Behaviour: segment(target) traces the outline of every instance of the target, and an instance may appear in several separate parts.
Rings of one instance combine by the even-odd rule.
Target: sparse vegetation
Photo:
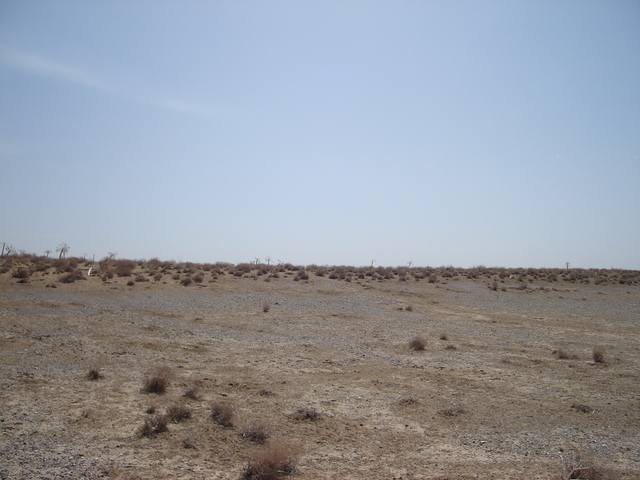
[[[252,264],[237,271],[235,264],[198,264],[131,260],[131,275],[115,276],[117,261],[113,258],[92,265],[74,257],[50,259],[12,253],[0,260],[3,300],[6,309],[2,326],[10,346],[4,354],[20,388],[8,393],[15,407],[4,419],[16,439],[36,424],[33,418],[8,416],[41,406],[73,421],[79,440],[103,441],[113,423],[131,430],[123,433],[146,438],[126,440],[147,459],[154,448],[165,454],[166,470],[202,458],[200,477],[220,475],[207,466],[207,456],[224,457],[224,469],[236,478],[283,478],[296,472],[289,462],[274,469],[264,453],[273,435],[285,435],[319,450],[305,467],[305,476],[323,475],[333,478],[359,478],[378,473],[370,463],[361,476],[362,458],[348,452],[339,461],[323,456],[333,445],[352,445],[361,452],[380,442],[383,460],[398,473],[403,467],[401,449],[435,431],[446,442],[461,438],[493,448],[507,443],[503,425],[487,418],[487,412],[510,419],[509,439],[514,439],[513,462],[508,467],[495,466],[494,477],[530,475],[542,478],[623,479],[637,475],[628,418],[633,408],[632,386],[638,361],[632,342],[637,332],[633,323],[616,330],[614,321],[637,305],[639,275],[619,270],[457,268],[310,266]],[[605,464],[570,458],[560,478],[558,452],[573,447],[581,440],[603,455]],[[432,461],[443,462],[437,475],[468,476],[470,469],[447,464],[446,454],[433,449],[426,460],[412,455],[416,469],[427,472]],[[165,362],[181,372],[179,381],[155,373],[140,371],[140,366]],[[527,403],[526,393],[535,388],[540,393],[527,417],[517,410]],[[546,448],[520,455],[524,435]],[[141,464],[131,461],[131,475],[154,476]],[[559,430],[541,442],[550,417]],[[558,440],[558,432],[581,428],[581,434]],[[213,400],[241,408],[228,415]],[[61,383],[54,398],[46,398],[54,380]],[[397,429],[403,430],[403,442],[390,442]],[[186,291],[179,285],[185,277],[194,281]],[[192,297],[206,298],[183,307],[181,302]],[[352,293],[372,300],[365,308]],[[308,285],[295,285],[305,274],[311,276]],[[76,276],[71,285],[65,285],[60,278]],[[570,314],[575,307],[580,319],[579,326]],[[272,279],[272,284],[252,283],[255,279]],[[326,334],[332,342],[318,341],[318,334]],[[29,285],[15,286],[16,280],[29,280]],[[545,419],[535,416],[544,410],[550,413]],[[473,292],[460,304],[454,299]],[[606,466],[619,469],[609,476]],[[14,418],[26,426],[14,426]]]
[[[103,375],[98,368],[90,368],[87,374],[87,379],[94,381],[96,381],[103,378]]]
[[[240,434],[242,437],[259,444],[263,444],[267,441],[270,436],[269,430],[264,424],[260,423],[254,423],[249,425],[241,430]]]
[[[572,404],[571,408],[581,413],[593,413],[593,408],[587,405],[573,403],[575,404]]]
[[[277,480],[285,476],[294,474],[296,470],[300,449],[296,445],[280,440],[270,442],[251,458],[243,474],[243,480]]]
[[[187,388],[184,393],[183,396],[192,400],[198,400],[202,397],[200,397],[198,388],[196,386],[192,386],[192,387]]]
[[[180,404],[175,404],[170,406],[167,410],[167,417],[174,423],[179,423],[192,417],[192,413],[191,409],[188,406]]]
[[[581,450],[570,454],[566,458],[562,456],[562,474],[559,480],[572,480],[576,479],[587,480],[606,480],[600,473],[593,459],[593,455],[585,455]]]
[[[168,431],[168,423],[166,415],[154,415],[154,416],[146,418],[143,424],[138,431],[138,435],[141,437],[152,437],[164,432]]]
[[[397,403],[401,406],[405,406],[404,407],[418,404],[419,402],[418,400],[411,396],[407,397],[404,397],[400,399]]]
[[[425,339],[421,336],[416,336],[411,339],[409,343],[409,347],[411,350],[418,351],[424,351],[426,347],[427,343]]]
[[[160,367],[156,369],[146,378],[143,389],[144,393],[165,394],[172,377],[172,370],[168,367]]]
[[[604,358],[605,351],[604,347],[600,346],[595,346],[592,351],[592,357],[594,362],[597,363],[604,363],[605,359]]]
[[[211,415],[212,419],[218,424],[224,427],[228,428],[233,427],[235,415],[235,407],[231,402],[227,401],[220,401],[212,404]]]
[[[294,414],[294,418],[301,420],[306,420],[315,421],[320,418],[320,414],[315,408],[305,407],[300,407]]]
[[[467,413],[466,409],[462,407],[458,406],[457,407],[453,407],[445,409],[440,410],[438,413],[443,416],[448,417],[456,417]]]

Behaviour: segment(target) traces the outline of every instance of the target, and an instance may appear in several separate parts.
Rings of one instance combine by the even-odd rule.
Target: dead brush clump
[[[153,437],[161,433],[168,431],[168,423],[166,415],[154,415],[154,416],[146,418],[144,423],[138,430],[138,436],[143,437]]]
[[[558,349],[553,351],[552,354],[556,355],[558,359],[563,360],[574,360],[578,359],[578,355],[572,354],[561,348]]]
[[[87,379],[92,381],[96,381],[103,378],[103,374],[101,372],[99,368],[90,368],[86,376]]]
[[[293,417],[297,420],[312,421],[316,421],[320,419],[321,415],[315,408],[307,407],[302,407],[294,412]]]
[[[192,410],[187,406],[179,404],[174,404],[167,409],[167,415],[168,419],[175,423],[179,423],[188,419],[192,417]]]
[[[404,397],[398,400],[397,402],[399,406],[406,407],[416,405],[420,403],[418,400],[411,396],[407,397]]]
[[[296,445],[282,440],[276,440],[270,442],[255,454],[249,461],[241,478],[244,480],[277,480],[286,476],[295,474],[298,460],[302,450]]]
[[[152,393],[161,395],[165,393],[171,381],[173,375],[171,369],[168,367],[158,367],[146,379],[143,388],[143,393]]]
[[[466,409],[460,406],[440,410],[438,413],[442,416],[449,417],[457,417],[459,416],[467,413]]]
[[[83,280],[85,279],[82,273],[83,272],[79,270],[75,270],[62,276],[59,280],[62,283],[73,283],[78,280]]]
[[[595,346],[592,351],[592,357],[594,362],[597,363],[604,363],[604,357],[605,351],[604,347],[600,346]]]
[[[588,405],[582,404],[577,404],[575,403],[571,405],[571,408],[575,410],[580,413],[583,413],[590,414],[594,412],[594,409]]]
[[[221,401],[213,404],[211,412],[211,418],[218,424],[224,427],[229,428],[233,427],[234,423],[235,413],[235,407],[231,402],[227,401]]]
[[[26,280],[31,276],[31,272],[28,268],[24,267],[18,267],[12,274],[13,278],[16,278],[22,281],[22,280]]]
[[[588,480],[603,480],[611,477],[605,476],[604,477],[599,468],[595,466],[595,462],[592,454],[585,454],[581,451],[573,452],[565,458],[564,456],[561,457],[562,461],[562,473],[559,480],[571,480],[575,479]]]
[[[265,444],[270,437],[270,433],[268,427],[262,423],[254,423],[247,426],[240,431],[240,436],[247,439],[252,442],[260,444]]]
[[[192,400],[200,400],[201,398],[198,388],[195,386],[191,386],[186,389],[183,395],[183,397],[188,398]]]
[[[414,351],[424,351],[426,347],[427,343],[425,339],[421,336],[416,336],[410,340],[409,343],[409,348]]]

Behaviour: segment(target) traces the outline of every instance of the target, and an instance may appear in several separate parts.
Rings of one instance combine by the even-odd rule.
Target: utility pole
[[[566,268],[568,271],[570,267],[570,262],[565,262]]]

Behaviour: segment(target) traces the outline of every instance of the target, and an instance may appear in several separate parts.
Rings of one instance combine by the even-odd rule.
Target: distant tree
[[[59,259],[64,258],[66,258],[66,255],[70,248],[71,247],[64,242],[63,242],[57,247],[56,251],[59,252]]]
[[[114,260],[116,258],[117,254],[116,252],[109,252],[107,256],[107,260]]]
[[[51,252],[51,250],[45,250],[45,253],[47,257],[48,259]]]
[[[2,252],[0,258],[4,258],[4,256],[7,256],[15,254],[16,250],[13,246],[4,242],[3,241],[2,248]]]

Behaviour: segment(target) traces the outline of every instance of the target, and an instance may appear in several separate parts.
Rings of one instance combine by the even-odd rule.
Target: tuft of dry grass
[[[604,479],[599,470],[595,465],[595,461],[592,459],[593,455],[585,455],[582,451],[572,452],[568,458],[561,457],[562,459],[562,474],[559,480],[571,480],[575,479],[590,480],[602,480]]]
[[[147,393],[164,394],[169,386],[172,376],[172,370],[168,367],[159,367],[152,372],[146,379],[143,388],[143,392]]]
[[[265,444],[270,436],[269,430],[264,424],[260,423],[255,423],[248,426],[241,430],[240,436],[258,444]]]
[[[418,400],[411,396],[407,397],[404,397],[397,401],[398,405],[403,406],[408,406],[415,405],[421,402],[418,401]]]
[[[168,431],[168,423],[166,415],[154,415],[154,416],[146,418],[144,423],[138,430],[138,435],[141,437],[152,437],[158,434]]]
[[[96,381],[104,377],[103,376],[103,375],[98,368],[90,368],[86,376],[88,380]]]
[[[453,408],[444,409],[439,411],[438,413],[443,416],[448,417],[456,417],[464,414],[468,412],[462,407],[451,407]]]
[[[174,404],[167,409],[167,415],[168,419],[175,423],[179,423],[192,417],[192,413],[191,409],[187,406],[179,404]]]
[[[187,388],[184,393],[183,396],[192,400],[198,400],[201,398],[199,392],[198,388],[196,386],[192,386],[192,387]]]
[[[276,440],[270,442],[253,456],[248,463],[243,474],[242,479],[247,480],[276,480],[281,478],[286,475],[291,475],[295,474],[299,456],[301,452],[300,448],[293,444],[280,440]]]
[[[587,405],[581,404],[575,404],[575,403],[571,405],[571,408],[581,413],[589,413],[589,414],[594,412],[593,408]]]
[[[425,350],[426,346],[426,341],[423,337],[419,336],[415,336],[409,343],[409,348],[415,351],[421,351]]]
[[[212,410],[211,417],[216,423],[220,425],[228,428],[233,427],[233,424],[235,416],[235,409],[232,403],[227,401],[222,401],[212,404]]]
[[[294,418],[301,420],[306,420],[315,421],[320,418],[320,414],[315,408],[307,407],[302,407],[297,410],[294,414]]]
[[[594,362],[597,363],[604,363],[604,355],[605,351],[604,347],[600,346],[595,346],[592,351],[592,357]]]

